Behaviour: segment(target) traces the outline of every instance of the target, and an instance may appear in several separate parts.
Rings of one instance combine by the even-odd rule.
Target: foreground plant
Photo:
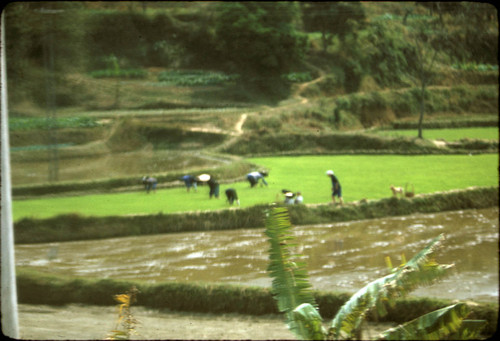
[[[291,226],[287,208],[279,207],[268,213],[266,223],[266,234],[269,238],[270,246],[270,261],[268,269],[273,280],[272,290],[280,311],[284,312],[289,329],[301,339],[335,340],[360,339],[362,323],[370,311],[374,311],[380,316],[387,314],[386,305],[393,306],[396,299],[423,285],[429,285],[447,274],[454,265],[442,265],[429,258],[443,239],[443,235],[439,235],[409,261],[392,270],[390,274],[370,283],[353,295],[341,308],[332,321],[327,331],[324,326],[313,296],[304,262],[298,261],[301,255],[292,255],[291,248],[295,246],[293,237],[290,232]],[[464,320],[469,313],[467,305],[463,303],[458,303],[422,316],[412,321],[386,331],[380,335],[380,339],[394,339],[401,340],[416,339],[421,340],[450,338],[467,339],[476,338],[485,325],[485,321]]]
[[[106,340],[129,340],[131,336],[136,333],[135,328],[138,322],[133,315],[130,308],[131,304],[135,303],[138,290],[135,286],[128,291],[124,294],[116,295],[114,297],[116,301],[120,303],[118,307],[119,309],[118,313],[118,317],[115,328],[110,332],[106,338]]]

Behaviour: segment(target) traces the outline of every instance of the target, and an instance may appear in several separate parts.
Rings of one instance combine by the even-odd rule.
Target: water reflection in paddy
[[[394,265],[399,264],[402,253],[409,259],[437,235],[444,233],[446,238],[443,248],[436,253],[438,263],[456,263],[456,269],[450,277],[435,285],[415,291],[413,295],[460,299],[473,299],[484,300],[498,297],[498,208],[479,210],[470,210],[320,225],[293,227],[299,246],[299,251],[306,256],[307,267],[314,289],[333,291],[352,292],[362,287],[368,282],[386,274],[385,256],[390,256]],[[246,285],[270,286],[271,281],[266,272],[268,261],[268,243],[263,229],[247,229],[243,230],[183,233],[74,242],[54,243],[16,246],[16,263],[20,266],[34,267],[41,271],[76,276],[157,281],[194,281],[238,283]]]

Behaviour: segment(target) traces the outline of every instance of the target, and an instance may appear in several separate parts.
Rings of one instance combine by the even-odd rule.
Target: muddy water
[[[299,244],[298,251],[305,255],[310,278],[315,289],[333,291],[352,292],[362,287],[368,282],[386,274],[385,256],[390,256],[394,266],[400,263],[402,253],[408,260],[433,238],[441,233],[445,235],[444,247],[436,251],[436,260],[441,263],[456,263],[456,268],[450,277],[430,287],[418,289],[413,295],[454,299],[497,300],[499,287],[499,258],[498,254],[499,230],[499,210],[495,208],[482,210],[468,210],[434,214],[417,215],[323,225],[293,227]],[[31,267],[45,272],[75,276],[157,281],[195,281],[239,283],[245,285],[270,286],[271,281],[266,272],[268,260],[268,243],[263,229],[249,229],[244,230],[184,233],[88,241],[16,246],[16,265]]]

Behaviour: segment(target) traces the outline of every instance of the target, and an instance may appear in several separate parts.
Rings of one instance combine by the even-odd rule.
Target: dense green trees
[[[321,55],[323,66],[331,70],[335,85],[348,92],[357,91],[364,76],[370,76],[380,87],[411,86],[408,75],[417,63],[414,43],[408,38],[415,25],[432,27],[433,23],[440,23],[444,30],[430,30],[425,37],[420,35],[423,49],[440,51],[438,62],[443,64],[472,62],[497,64],[498,26],[492,5],[477,3],[439,3],[396,6],[380,5],[377,12],[389,11],[383,15],[377,15],[373,10],[374,4],[367,5],[360,2],[274,2],[193,2],[186,5],[158,3],[148,3],[147,7],[77,2],[14,2],[6,7],[6,34],[8,69],[10,92],[16,101],[26,100],[41,103],[43,99],[43,79],[49,42],[53,42],[54,69],[59,73],[58,89],[64,88],[63,76],[72,72],[91,71],[108,67],[109,57],[115,57],[121,68],[137,68],[155,66],[174,68],[195,68],[227,71],[241,75],[241,89],[282,97],[288,94],[287,85],[281,76],[290,72],[305,71],[304,60]],[[78,101],[77,94],[66,91],[66,104]]]
[[[350,2],[305,2],[301,3],[304,29],[309,32],[321,32],[323,52],[326,52],[328,47],[332,42],[333,37],[336,36],[342,41],[351,32],[355,29],[363,27],[366,17],[361,3],[356,1]]]
[[[440,50],[457,60],[461,62],[474,60],[479,63],[486,63],[497,64],[498,60],[498,17],[497,10],[494,5],[486,2],[417,2],[418,6],[427,8],[432,16],[437,18],[442,26],[446,27],[446,32],[443,32],[433,43],[433,48]]]
[[[296,3],[280,2],[276,3],[268,2],[229,2],[220,4],[218,12],[216,31],[221,57],[225,62],[225,66],[230,68],[232,72],[241,73],[246,82],[269,93],[279,93],[284,84],[280,76],[291,71],[301,63],[305,55],[307,41],[305,36],[297,31],[296,24],[300,15],[299,8]]]
[[[11,100],[23,101],[27,99],[37,102],[41,105],[45,104],[46,71],[50,68],[54,71],[54,79],[59,85],[62,81],[60,76],[72,71],[81,71],[81,65],[86,56],[85,52],[80,48],[83,37],[82,24],[82,18],[78,3],[68,2],[53,2],[49,3],[37,2],[18,2],[9,4],[6,8],[5,21],[6,33],[7,71]],[[66,98],[62,93],[59,99],[60,104]]]
[[[274,75],[278,76],[291,70],[293,66],[300,63],[305,54],[306,40],[304,35],[299,34],[294,25],[299,17],[299,9],[297,4],[282,2],[277,3],[263,2],[233,2],[229,3],[222,3],[219,8],[216,30],[222,56],[228,63],[232,63],[239,71],[255,75],[262,74]]]

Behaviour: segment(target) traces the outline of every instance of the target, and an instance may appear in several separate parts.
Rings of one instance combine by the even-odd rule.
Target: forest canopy
[[[442,65],[463,64],[497,64],[498,42],[498,25],[495,7],[489,4],[472,2],[393,3],[331,2],[127,2],[77,2],[15,2],[7,5],[5,18],[8,71],[12,101],[29,100],[41,101],[44,95],[41,91],[44,71],[50,64],[57,73],[57,81],[64,86],[64,75],[76,72],[83,73],[109,68],[134,68],[161,67],[173,69],[185,68],[215,70],[239,75],[239,85],[248,91],[273,92],[275,96],[286,97],[288,89],[286,74],[308,70],[306,63],[319,60],[334,74],[337,85],[349,92],[358,90],[362,77],[369,75],[382,88],[409,85],[409,77],[415,68],[416,38],[426,51],[437,51],[437,61]]]

